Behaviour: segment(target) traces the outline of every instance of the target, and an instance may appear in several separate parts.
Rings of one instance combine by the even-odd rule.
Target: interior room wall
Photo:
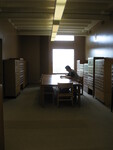
[[[20,57],[24,58],[27,62],[27,67],[28,79],[28,83],[30,84],[39,83],[40,77],[40,37],[38,36],[20,36]]]
[[[15,29],[8,21],[4,19],[0,19],[0,39],[2,39],[2,59],[13,58],[14,58],[18,57],[19,53],[18,37],[17,33]]]
[[[77,60],[81,60],[81,62],[86,62],[87,59],[85,59],[85,37],[82,36],[79,36],[75,37],[74,47],[75,49],[75,69],[77,69]]]
[[[0,86],[0,150],[4,150],[4,127],[3,114],[3,98],[1,97],[3,97],[2,93],[3,89],[1,83]]]
[[[48,36],[40,36],[42,37],[34,36],[20,36],[20,57],[22,57],[27,61],[28,65],[28,77],[29,83],[39,83],[40,78],[41,74],[48,73],[52,73],[52,49],[55,48],[71,48],[75,49],[75,67],[77,59],[81,59],[84,60],[85,58],[85,38],[83,37],[76,37],[74,42],[50,42],[50,37]],[[76,69],[76,67],[74,68]]]
[[[2,96],[3,92],[2,83],[3,83],[2,79],[3,71],[3,65],[2,61],[3,59],[14,58],[18,58],[19,54],[19,45],[18,36],[16,31],[12,25],[5,19],[0,19],[0,84],[1,82],[0,87],[0,150],[4,150],[4,135],[3,118],[3,94]]]
[[[90,35],[86,38],[86,48],[85,46],[86,52],[86,60],[89,57],[113,57],[113,21],[111,20],[107,20],[109,21],[105,21],[101,22],[97,25],[90,31]]]
[[[2,63],[2,41],[0,38],[0,150],[4,150],[4,128],[3,113],[3,93],[2,95],[3,91],[3,84],[2,86],[3,82],[3,78],[2,80],[3,73],[2,69],[3,70],[2,66],[3,68]]]
[[[41,36],[40,39],[40,76],[41,74],[45,74],[49,73],[49,36]]]

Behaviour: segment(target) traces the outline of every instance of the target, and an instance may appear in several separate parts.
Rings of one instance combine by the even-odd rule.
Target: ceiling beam
[[[45,13],[41,14],[43,13],[21,13],[23,12],[19,13],[2,13],[1,11],[0,16],[0,18],[35,18],[39,19],[37,18],[48,19],[46,18],[51,19],[53,19],[53,14]]]
[[[51,34],[51,30],[44,30],[42,31],[38,30],[40,31],[34,30],[26,30],[18,31],[17,29],[17,34],[20,35],[31,35],[42,36],[40,35],[45,36],[50,36]]]
[[[14,7],[19,8],[47,8],[45,9],[49,8],[48,9],[54,8],[54,6],[55,0],[51,1],[50,0],[46,1],[38,1],[34,0],[36,1],[31,0],[25,1],[27,0],[17,0],[19,1],[15,0],[8,0],[10,1],[4,0],[0,0],[0,7],[3,8],[16,8]]]
[[[71,14],[65,14],[63,15],[63,19],[81,19],[94,20],[106,20],[110,19],[110,15],[105,15],[101,14],[103,15],[99,14],[73,14],[69,13]]]

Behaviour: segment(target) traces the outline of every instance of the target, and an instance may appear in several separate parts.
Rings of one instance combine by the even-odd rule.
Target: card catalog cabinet
[[[95,94],[95,61],[99,59],[103,59],[105,57],[89,57],[88,60],[88,93],[90,89],[90,92],[91,90],[93,97]]]
[[[84,63],[84,67],[83,78],[83,82],[84,88],[83,86],[84,91],[88,93],[88,63]]]
[[[102,102],[106,105],[109,106],[111,105],[112,95],[113,79],[113,59],[109,58],[105,58],[101,59],[95,60],[95,98],[99,99]]]
[[[4,80],[3,78],[4,84],[3,82],[4,86],[4,96],[7,97],[16,97],[20,92],[20,64],[19,60],[13,59],[7,59],[9,60],[4,60],[4,61],[3,65],[4,64],[3,68],[4,72]]]
[[[81,77],[83,77],[83,67],[84,67],[82,63],[81,64],[80,60],[77,60],[77,74]]]
[[[93,79],[94,75],[93,72],[94,74],[93,68],[94,70],[94,59],[95,58],[92,57],[88,58],[88,90],[91,90],[93,94]]]
[[[20,84],[21,88],[24,88],[27,84],[27,76],[26,65],[26,61],[22,58],[20,58]]]

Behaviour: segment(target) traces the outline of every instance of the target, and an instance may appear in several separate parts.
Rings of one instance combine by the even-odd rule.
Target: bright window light
[[[57,35],[55,39],[55,41],[74,41],[74,36],[72,35]]]
[[[74,49],[53,49],[53,73],[67,73],[66,69],[65,68],[66,65],[69,65],[73,70],[74,68]]]

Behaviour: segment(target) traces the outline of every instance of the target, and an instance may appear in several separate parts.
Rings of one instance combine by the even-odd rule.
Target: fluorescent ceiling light
[[[57,34],[59,26],[59,22],[58,24],[54,23],[56,21],[60,22],[59,21],[61,20],[63,13],[66,3],[67,0],[56,0],[56,3],[54,16],[53,24],[52,33],[56,33]],[[53,39],[53,37],[50,38]],[[56,35],[55,34],[55,36],[56,36]]]
[[[65,6],[67,0],[56,0],[56,5],[55,9],[54,20],[61,20]]]
[[[55,37],[53,37],[52,36],[51,41],[54,41],[55,39]]]
[[[54,25],[53,23],[53,27],[52,32],[57,32],[59,27],[59,25]]]
[[[52,42],[54,38],[55,39],[59,26],[60,25],[53,25],[52,32],[51,40]]]
[[[55,38],[57,33],[55,32],[53,32],[52,34],[52,38],[53,36]]]
[[[63,14],[64,8],[66,6],[63,5],[60,5],[56,6],[56,7],[54,19],[57,20],[61,20]]]

